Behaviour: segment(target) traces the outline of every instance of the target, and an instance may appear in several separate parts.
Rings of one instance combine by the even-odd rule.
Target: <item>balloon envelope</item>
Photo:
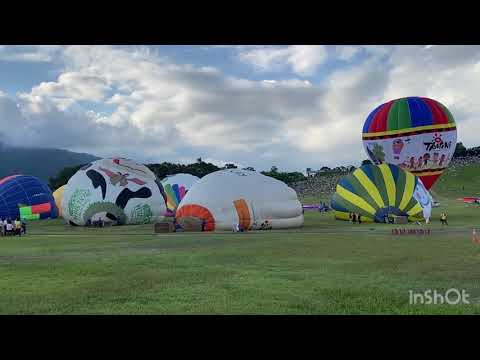
[[[332,198],[331,206],[335,211],[336,219],[349,220],[349,213],[353,213],[360,214],[365,221],[384,222],[386,216],[390,215],[403,216],[407,216],[411,220],[418,220],[422,218],[423,209],[420,203],[416,200],[414,196],[419,180],[416,176],[394,165],[388,164],[377,165],[369,164],[362,166],[349,175],[342,177],[337,185],[336,190]]]
[[[302,205],[298,200],[296,192],[284,183],[271,177],[252,171],[234,169],[230,170],[221,170],[207,175],[199,180],[190,190],[182,200],[177,210],[176,215],[177,220],[181,224],[193,219],[204,221],[206,231],[219,230],[231,230],[236,223],[244,229],[258,229],[266,221],[274,229],[298,227],[303,225],[303,216]]]
[[[408,97],[390,101],[377,107],[368,117],[364,124],[362,137],[364,148],[368,156],[376,165],[383,162],[396,165],[420,177],[427,190],[431,187],[446,168],[453,156],[456,145],[457,133],[455,121],[449,110],[439,102],[425,97]]]
[[[61,209],[61,204],[63,196],[64,188],[65,190],[65,185],[63,185],[55,191],[54,190],[53,195],[55,202],[56,208],[57,206],[58,216],[60,217],[62,216]]]
[[[49,187],[39,179],[35,177],[27,175],[13,175],[0,180],[0,218],[4,219],[8,218],[12,219],[20,218],[26,220],[33,220],[51,218],[56,218],[58,214],[54,199],[51,191]]]
[[[164,192],[161,183],[151,171],[143,165],[138,164],[131,160],[122,158],[109,158],[96,161],[83,167],[73,176],[69,180],[64,190],[61,206],[63,218],[75,225],[85,225],[87,221],[101,218],[105,221],[111,221],[120,224],[141,224],[155,222],[162,218],[166,209]]]
[[[171,211],[176,210],[179,204],[189,190],[200,178],[190,174],[179,173],[181,174],[170,175],[161,181],[167,197],[167,208]]]

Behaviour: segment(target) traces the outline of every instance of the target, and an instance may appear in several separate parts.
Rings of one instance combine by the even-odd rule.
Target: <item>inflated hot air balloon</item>
[[[232,230],[236,224],[244,230],[253,229],[259,229],[263,227],[278,229],[301,227],[304,221],[302,207],[294,190],[281,181],[254,171],[232,169],[230,170],[220,170],[207,175],[199,180],[190,190],[182,200],[176,212],[176,220],[187,230],[201,230],[200,223],[202,223],[205,231],[222,230]]]
[[[73,225],[85,225],[89,220],[94,221],[100,218],[107,222],[115,223],[120,225],[127,224],[141,224],[152,223],[162,219],[166,210],[166,196],[160,181],[146,166],[138,164],[131,160],[122,158],[109,158],[95,161],[83,167],[73,176],[69,180],[64,190],[61,206],[63,218]]]
[[[360,214],[365,222],[384,222],[386,216],[390,215],[403,216],[407,216],[410,221],[423,219],[423,208],[419,202],[415,197],[415,193],[420,185],[419,178],[395,165],[387,164],[375,165],[369,164],[364,165],[357,169],[352,173],[340,179],[332,199],[331,205],[335,212],[336,219],[349,220],[349,214],[352,213]]]
[[[0,180],[0,218],[5,219],[9,218],[12,219],[20,218],[24,220],[34,220],[52,218],[56,218],[58,214],[54,199],[51,190],[47,185],[37,178],[29,175],[11,175]]]
[[[197,182],[199,178],[190,174],[179,173],[181,174],[170,175],[161,181],[167,197],[167,208],[171,211],[175,211],[179,204],[193,184]]]
[[[420,177],[426,188],[430,189],[438,178],[447,167],[455,151],[457,135],[455,120],[449,110],[439,102],[425,97],[408,97],[390,101],[381,105],[371,112],[364,124],[362,137],[365,150],[370,158],[376,165],[383,162],[396,165]]]
[[[58,216],[60,217],[62,216],[61,209],[61,204],[63,196],[64,188],[65,190],[65,185],[63,185],[55,191],[53,192],[53,196],[55,200],[55,205],[57,206]]]

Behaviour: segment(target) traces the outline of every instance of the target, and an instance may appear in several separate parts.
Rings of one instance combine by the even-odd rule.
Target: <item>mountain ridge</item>
[[[66,167],[79,165],[100,159],[99,157],[86,153],[79,153],[61,149],[51,148],[17,147],[0,143],[0,178],[14,174],[22,174],[35,176],[47,183],[51,177],[57,176],[60,171]]]

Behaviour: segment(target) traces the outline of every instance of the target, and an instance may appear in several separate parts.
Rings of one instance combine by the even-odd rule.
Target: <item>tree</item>
[[[270,170],[271,173],[278,173],[278,168],[276,166],[272,166]]]
[[[252,167],[247,167],[245,168],[241,169],[243,170],[254,171],[256,170]]]
[[[362,165],[367,165],[372,164],[372,161],[368,159],[366,159],[362,161],[361,165],[364,166]]]
[[[206,175],[215,171],[220,170],[220,168],[210,163],[206,163],[197,159],[197,162],[190,164],[176,164],[172,163],[164,162],[160,164],[145,164],[159,179],[164,179],[167,175],[171,175],[181,173],[187,173],[201,178]]]
[[[456,144],[455,152],[454,153],[454,157],[463,157],[467,155],[467,150],[461,141]]]
[[[200,157],[198,158],[197,159],[196,161],[199,163],[202,163],[202,158]]]
[[[328,167],[325,166],[323,167],[319,170],[326,172],[326,171],[330,171],[331,169]]]
[[[236,169],[237,167],[235,164],[231,163],[227,163],[224,168],[227,169]]]
[[[84,164],[80,165],[71,167],[66,167],[60,171],[58,175],[56,177],[50,178],[49,179],[49,186],[53,192],[54,191],[56,190],[67,183],[70,178],[82,167],[86,165]]]

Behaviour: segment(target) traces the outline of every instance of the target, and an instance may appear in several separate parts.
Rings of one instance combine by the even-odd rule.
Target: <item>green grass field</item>
[[[185,233],[153,235],[153,226],[135,226],[94,229],[68,227],[59,220],[30,223],[28,237],[0,238],[0,314],[475,314],[480,313],[480,246],[471,242],[471,228],[480,227],[480,206],[463,204],[456,198],[480,193],[480,166],[472,166],[459,171],[451,171],[435,186],[434,193],[441,206],[433,210],[432,236],[391,236],[392,225],[378,224],[357,225],[333,220],[332,214],[321,214],[315,211],[305,212],[305,226],[298,230],[239,233]],[[470,305],[409,305],[409,290],[420,292],[430,289],[443,293],[450,288],[463,289],[470,295]],[[439,225],[438,216],[443,209],[448,209],[450,226],[443,228]],[[319,202],[319,198],[308,198],[305,202]]]

